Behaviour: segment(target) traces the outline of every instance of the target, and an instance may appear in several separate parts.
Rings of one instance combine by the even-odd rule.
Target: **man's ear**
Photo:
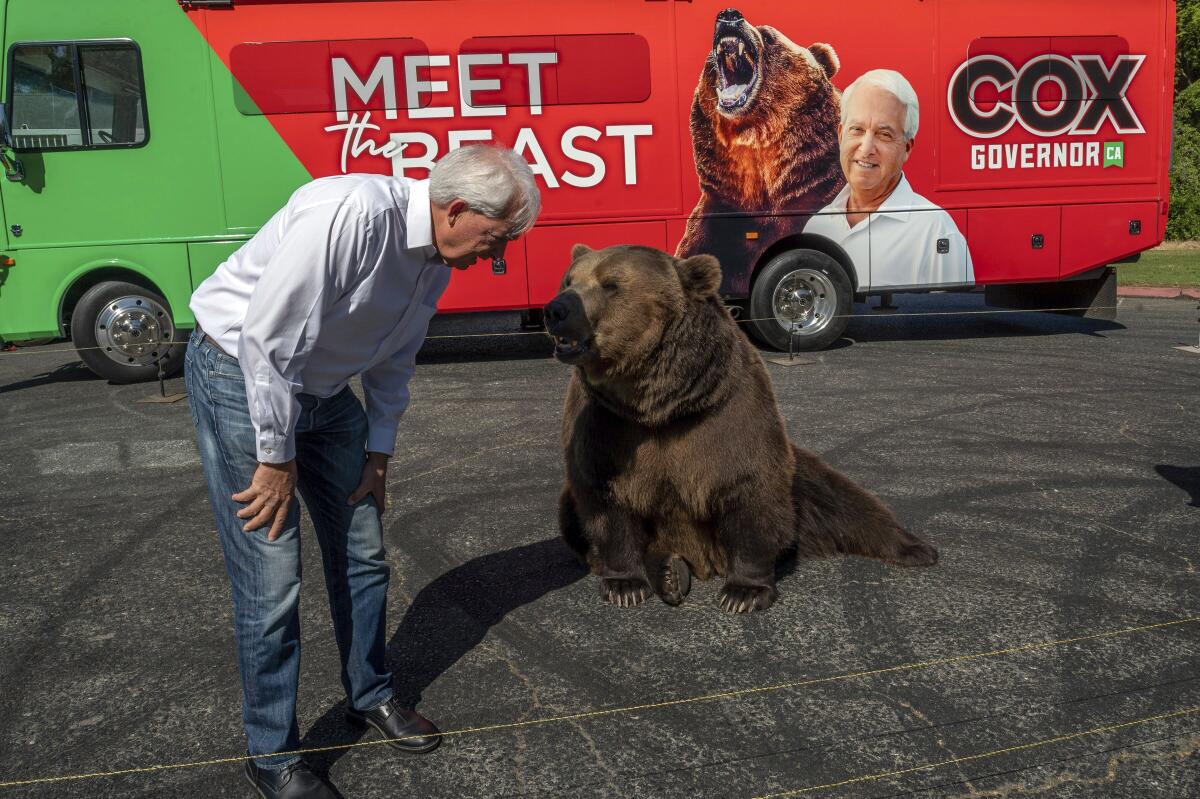
[[[697,255],[686,259],[676,259],[675,265],[685,292],[689,296],[696,299],[707,299],[718,295],[722,277],[719,261],[711,255]]]
[[[458,199],[454,199],[446,208],[446,216],[447,222],[450,226],[454,225],[459,217],[464,213],[470,209],[464,200]]]
[[[571,251],[571,259],[573,263],[585,255],[593,251],[593,249],[582,243],[576,243]]]

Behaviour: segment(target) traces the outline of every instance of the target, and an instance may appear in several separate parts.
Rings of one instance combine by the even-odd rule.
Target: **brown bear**
[[[837,131],[840,114],[840,95],[829,80],[840,68],[834,48],[821,42],[804,49],[770,26],[752,27],[737,9],[726,9],[717,16],[712,50],[705,63],[694,95],[690,126],[701,195],[675,253],[681,256],[703,253],[717,254],[728,267],[744,273],[753,249],[764,247],[804,226],[804,220],[780,214],[787,212],[813,212],[825,206],[840,190],[845,180],[839,165]],[[758,238],[748,242],[742,227],[758,231]]]
[[[731,613],[768,608],[776,598],[775,568],[780,556],[793,550],[804,556],[852,553],[910,566],[935,564],[938,551],[907,532],[888,509],[862,488],[789,440],[765,365],[719,299],[720,267],[715,258],[704,255],[681,259],[648,247],[620,246],[597,251],[577,244],[559,294],[543,309],[547,331],[554,337],[556,359],[575,367],[566,397],[562,431],[567,476],[560,497],[560,529],[566,541],[600,578],[603,599],[621,606],[638,605],[654,591],[670,604],[683,602],[693,573],[700,579],[722,574],[721,605]]]

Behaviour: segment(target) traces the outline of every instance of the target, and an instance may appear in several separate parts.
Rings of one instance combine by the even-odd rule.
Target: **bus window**
[[[129,45],[82,46],[79,51],[81,76],[87,100],[88,127],[93,146],[118,145],[135,146],[144,142],[146,137],[145,114],[141,72],[137,50]]]
[[[18,150],[88,149],[139,146],[145,143],[148,133],[142,72],[138,49],[130,42],[20,44],[12,47],[9,91],[14,148]]]
[[[25,45],[14,48],[12,60],[12,85],[10,91],[12,102],[11,123],[15,149],[53,149],[84,146],[75,77],[73,50],[69,45]]]

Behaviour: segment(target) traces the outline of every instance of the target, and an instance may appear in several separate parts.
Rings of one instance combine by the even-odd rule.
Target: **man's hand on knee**
[[[260,463],[255,471],[251,485],[240,493],[232,495],[233,500],[247,505],[236,513],[238,517],[249,520],[242,529],[247,532],[256,530],[269,523],[271,527],[267,537],[269,541],[274,541],[283,530],[294,493],[297,477],[295,460],[278,464]]]
[[[385,454],[376,452],[368,452],[359,485],[348,499],[348,503],[352,505],[356,504],[367,496],[372,495],[375,501],[379,515],[383,514],[386,508],[386,484],[387,468],[389,456]]]

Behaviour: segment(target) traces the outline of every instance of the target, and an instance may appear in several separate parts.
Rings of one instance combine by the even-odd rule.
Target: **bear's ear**
[[[831,45],[823,43],[814,43],[808,48],[816,60],[818,64],[825,72],[827,77],[831,78],[837,73],[840,68],[840,63],[839,59]]]
[[[578,260],[583,256],[594,251],[590,247],[582,243],[576,243],[571,251],[571,259],[573,263]]]
[[[698,255],[685,259],[676,259],[675,265],[684,290],[691,298],[704,299],[717,296],[721,282],[722,276],[719,261],[711,255]]]

